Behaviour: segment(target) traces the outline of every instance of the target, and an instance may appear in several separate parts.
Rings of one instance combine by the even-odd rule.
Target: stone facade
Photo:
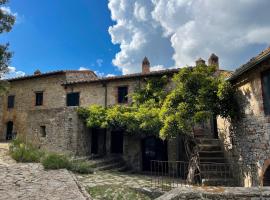
[[[7,131],[7,127],[8,122],[13,122],[13,134],[15,133],[26,141],[33,143],[43,149],[80,156],[88,156],[94,153],[101,155],[109,155],[116,152],[112,152],[112,135],[114,130],[89,130],[77,114],[77,106],[67,106],[67,94],[72,93],[79,93],[79,106],[83,107],[87,107],[94,104],[101,105],[105,107],[118,104],[118,87],[126,86],[128,91],[128,100],[125,104],[129,104],[132,102],[130,94],[134,92],[136,88],[141,87],[145,82],[145,78],[150,77],[160,77],[166,74],[169,79],[166,90],[171,90],[174,86],[171,80],[172,76],[179,71],[174,69],[152,72],[150,72],[150,62],[145,58],[142,67],[143,73],[104,78],[99,78],[91,71],[60,71],[47,73],[43,74],[38,71],[33,75],[9,80],[10,84],[10,88],[8,92],[5,96],[0,97],[0,140],[5,140]],[[140,171],[143,167],[143,142],[147,136],[133,136],[123,133],[123,146],[121,154],[124,160],[135,170]],[[182,144],[179,138],[173,138],[165,142],[162,147],[166,153],[166,157],[169,161],[184,160],[179,152]],[[40,106],[36,106],[36,92],[43,92],[43,104]],[[15,95],[15,103],[14,108],[8,108],[8,95]],[[204,128],[200,125],[196,128],[197,132],[206,131],[211,132],[211,127],[209,122]]]
[[[237,119],[231,122],[225,119],[219,118],[218,123],[219,136],[224,141],[224,148],[234,167],[235,172],[235,176],[238,176],[240,185],[245,186],[256,186],[262,184],[264,172],[269,165],[267,161],[270,159],[270,142],[269,138],[270,134],[270,117],[264,113],[263,95],[262,88],[261,76],[264,71],[270,68],[270,60],[269,58],[256,65],[256,68],[245,73],[233,80],[231,80],[237,91],[237,98],[239,110],[239,115]]]
[[[39,147],[48,151],[58,152],[70,154],[78,156],[88,156],[92,154],[92,146],[93,130],[89,130],[78,116],[76,111],[77,107],[67,107],[67,94],[73,92],[78,92],[80,96],[79,105],[85,107],[95,104],[105,106],[114,105],[118,103],[118,87],[127,86],[129,95],[138,87],[142,85],[145,77],[152,76],[161,76],[166,74],[170,77],[178,70],[170,70],[163,72],[153,73],[149,72],[143,76],[139,74],[125,76],[118,78],[98,79],[91,71],[63,71],[45,74],[37,73],[32,76],[10,80],[10,89],[6,95],[0,97],[0,131],[0,139],[5,141],[8,122],[13,122],[13,133],[22,138],[27,142],[33,143]],[[135,170],[140,171],[142,168],[142,144],[143,136],[132,136],[124,134],[123,139],[123,159]],[[98,155],[111,154],[111,131],[109,130],[99,134],[98,141]],[[169,159],[177,160],[175,153],[177,148],[173,139],[168,146]],[[35,92],[43,91],[43,103],[40,107],[35,105],[36,96]],[[8,95],[15,95],[15,101],[14,108],[8,108]],[[167,87],[169,91],[173,86],[170,80]],[[131,99],[128,95],[128,100],[127,104],[131,103]]]

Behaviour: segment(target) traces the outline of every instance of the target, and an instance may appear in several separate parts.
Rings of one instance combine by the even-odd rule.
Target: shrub
[[[18,139],[16,139],[12,141],[10,145],[9,150],[11,157],[18,162],[40,162],[40,158],[44,155],[44,152],[34,147],[30,144],[25,144],[21,141]]]
[[[55,153],[48,153],[42,160],[41,162],[45,169],[65,169],[63,168],[69,169],[71,165],[71,164],[67,156]]]
[[[91,164],[85,161],[72,161],[70,167],[69,171],[70,169],[70,171],[82,174],[90,174],[94,172],[94,171]]]

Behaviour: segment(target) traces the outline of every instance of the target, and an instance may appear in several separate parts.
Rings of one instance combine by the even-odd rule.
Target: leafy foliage
[[[9,46],[9,44],[1,44],[0,47],[0,79],[2,78],[4,74],[8,72],[8,65],[10,64],[10,60],[12,56],[12,53],[8,50]],[[0,34],[5,32],[9,32],[12,28],[15,22],[15,16],[13,16],[13,15],[2,8],[0,8]],[[0,81],[0,94],[4,92],[8,89],[8,84],[4,81]],[[7,0],[0,0],[0,6],[2,6],[8,2]]]
[[[167,91],[164,89],[168,82],[168,77],[166,76],[161,76],[163,77],[158,77],[146,78],[145,81],[145,85],[142,87],[137,87],[137,88],[133,94],[131,95],[133,103],[133,104],[137,105],[137,106],[145,103],[150,100],[156,105],[161,105],[167,94]]]
[[[205,65],[201,65],[193,68],[183,68],[174,78],[175,87],[166,98],[162,107],[160,114],[160,116],[164,125],[160,131],[161,137],[166,137],[179,134],[191,134],[195,124],[206,120],[213,116],[221,115],[223,117],[234,117],[236,113],[235,101],[232,101],[234,93],[233,88],[231,87],[229,82],[225,82],[221,76],[217,76],[215,67],[210,67]]]
[[[97,105],[79,109],[79,113],[85,120],[88,127],[93,128],[99,127],[103,128],[122,129],[129,133],[135,133],[154,134],[158,135],[162,138],[173,137],[179,134],[185,134],[190,136],[196,123],[203,122],[213,116],[221,115],[223,117],[234,117],[237,113],[235,108],[234,93],[233,89],[229,82],[224,81],[224,77],[218,75],[215,67],[201,65],[193,68],[189,67],[183,68],[174,76],[173,81],[174,87],[171,91],[167,92],[166,87],[168,87],[168,79],[165,75],[161,78],[147,78],[142,86],[138,87],[132,95],[132,105],[126,106],[120,105],[116,105],[106,108]]]
[[[24,144],[21,140],[17,139],[16,139],[12,141],[9,147],[9,151],[12,158],[18,162],[40,162],[40,158],[44,155],[44,152],[40,150],[29,144],[28,145]]]
[[[96,105],[91,106],[88,108],[79,108],[78,112],[81,117],[86,121],[88,127],[92,128],[96,128],[98,127],[103,128],[120,129],[124,130],[128,133],[132,134],[139,133],[150,134],[154,134],[158,135],[160,130],[162,126],[162,122],[160,121],[159,114],[161,106],[167,93],[164,87],[167,85],[168,79],[166,76],[159,78],[147,78],[145,81],[143,86],[137,88],[131,96],[133,101],[131,105],[116,105],[106,108]]]

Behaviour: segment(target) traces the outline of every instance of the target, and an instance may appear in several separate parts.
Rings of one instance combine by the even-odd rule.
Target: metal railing
[[[196,169],[193,176],[194,178],[192,182],[186,181],[189,173],[189,162],[181,161],[164,161],[152,160],[151,163],[151,184],[152,188],[158,189],[163,191],[167,191],[177,187],[186,185],[211,186],[234,186],[235,182],[230,167],[228,163],[199,163],[199,169]]]

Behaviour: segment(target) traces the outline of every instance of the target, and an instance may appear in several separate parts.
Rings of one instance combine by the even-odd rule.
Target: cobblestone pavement
[[[80,183],[85,187],[92,187],[106,185],[119,185],[128,187],[132,188],[145,189],[151,189],[151,179],[149,176],[134,174],[132,174],[117,172],[103,171],[105,172],[96,172],[95,174],[85,175],[77,175],[77,178]]]
[[[17,163],[10,158],[7,154],[8,145],[4,143],[0,143],[0,199],[3,200],[47,200],[84,200],[88,198],[82,193],[77,184],[75,180],[73,175],[66,170],[57,170],[45,171],[41,165],[39,164],[28,163],[28,164]]]

